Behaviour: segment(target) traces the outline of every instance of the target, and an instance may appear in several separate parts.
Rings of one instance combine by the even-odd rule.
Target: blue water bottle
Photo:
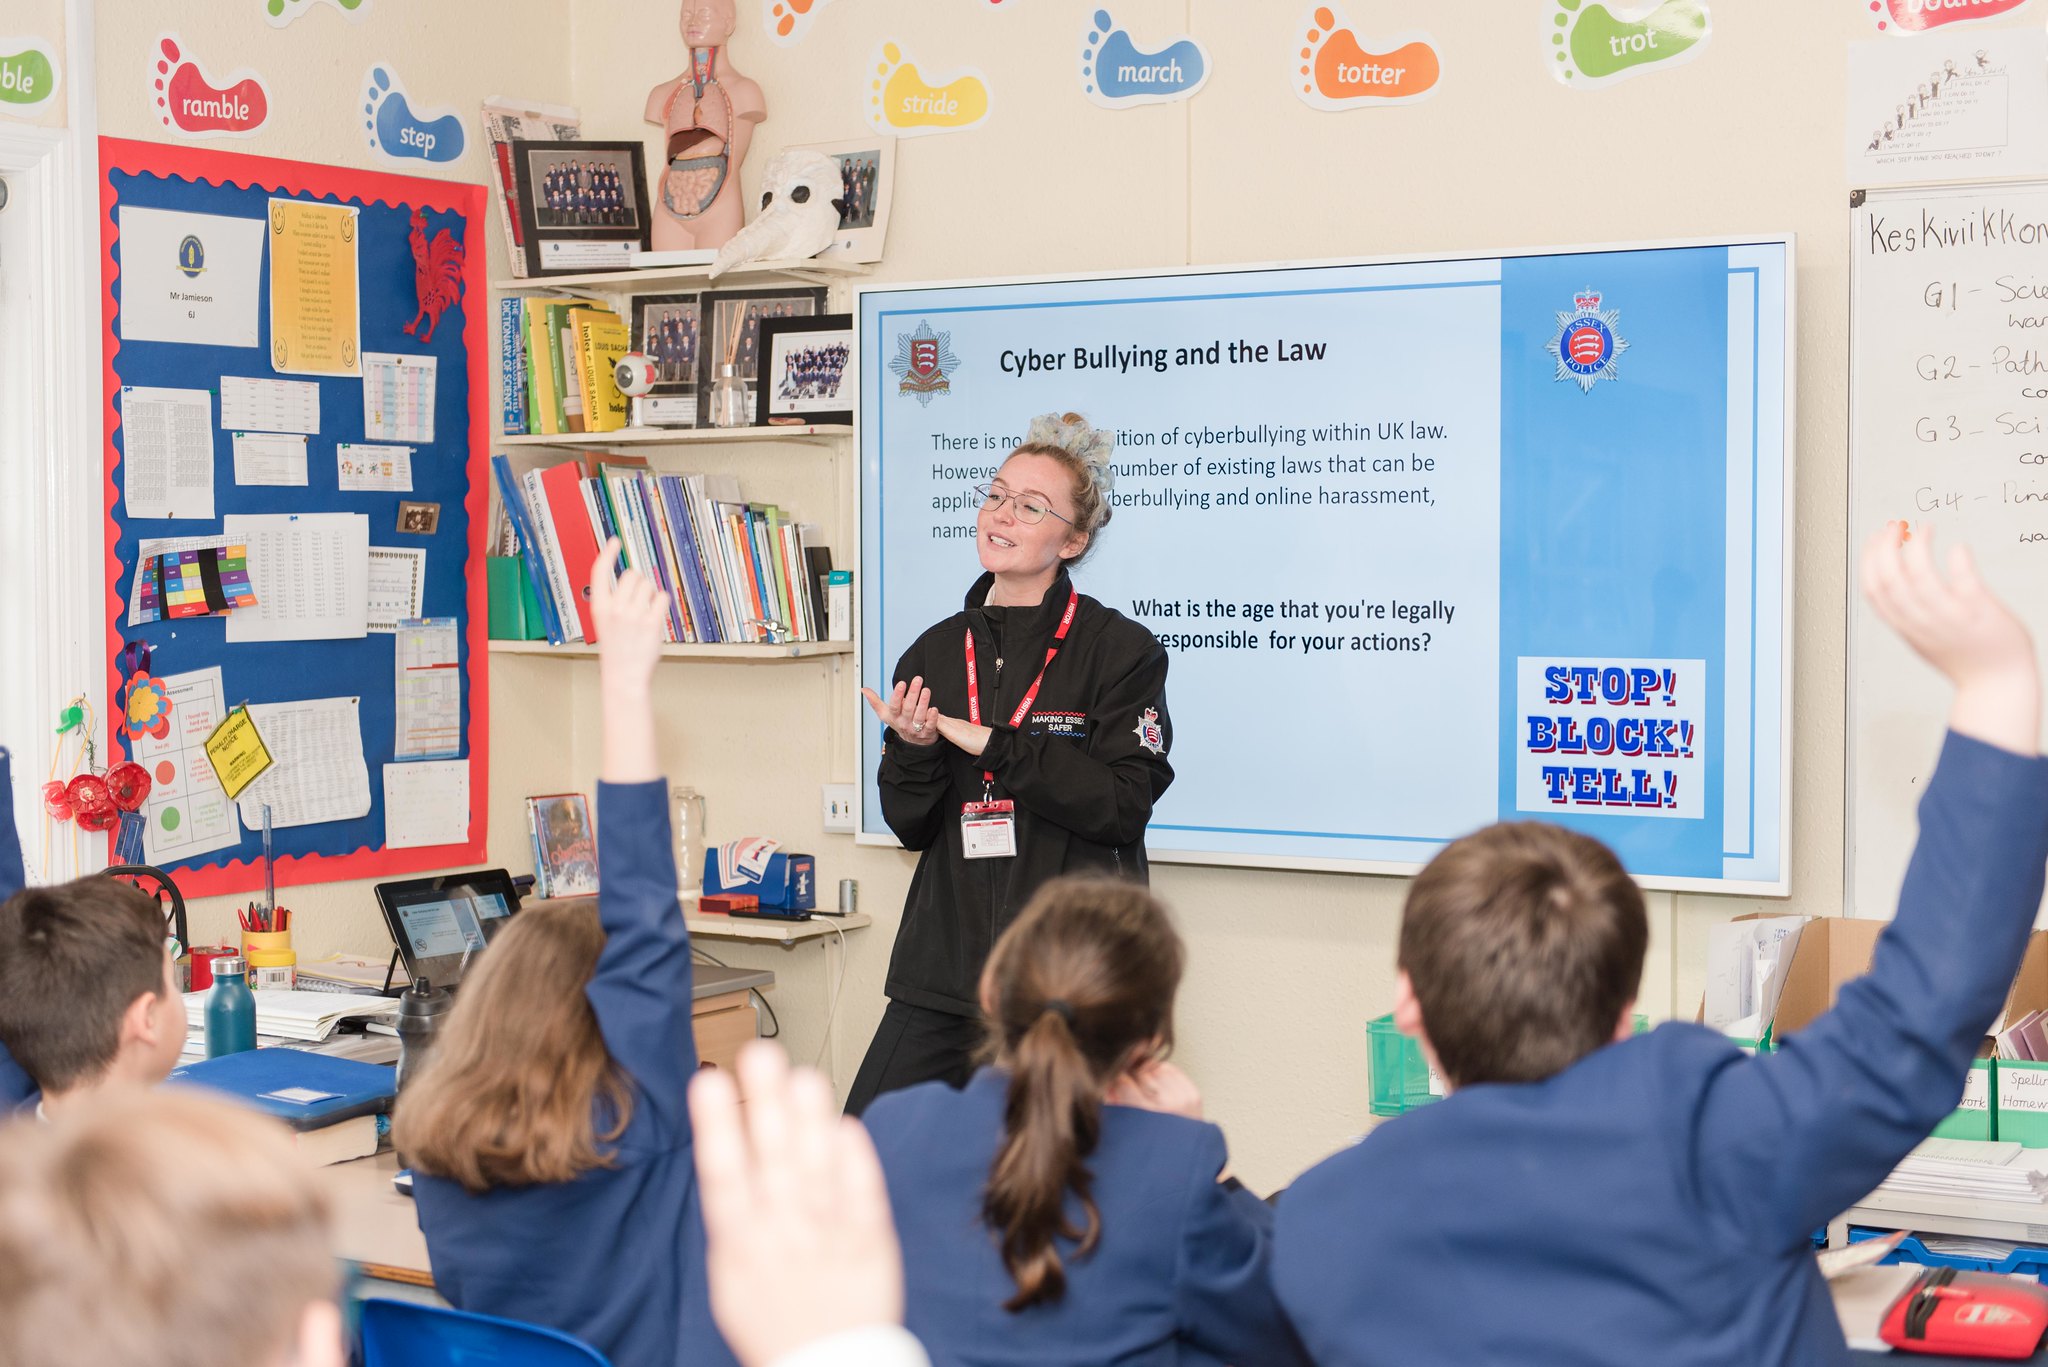
[[[205,1021],[206,1051],[209,1058],[256,1049],[256,1026],[254,998],[247,984],[244,958],[237,956],[225,956],[214,961],[212,967],[214,982],[207,1001]]]

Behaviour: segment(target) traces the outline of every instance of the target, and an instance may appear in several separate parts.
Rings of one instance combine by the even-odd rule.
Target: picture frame
[[[395,530],[401,534],[431,536],[437,533],[441,507],[438,502],[406,501],[399,502]]]
[[[509,143],[528,278],[626,268],[649,246],[651,225],[643,145],[638,142],[514,139]]]
[[[755,412],[758,406],[753,396],[758,376],[760,327],[763,321],[797,318],[810,319],[824,313],[826,294],[825,288],[791,286],[707,291],[699,295],[702,341],[699,346],[698,395],[698,426],[711,426],[710,393],[724,359],[729,355],[749,393],[747,412]]]
[[[840,164],[852,201],[843,213],[835,244],[818,253],[818,259],[851,263],[873,263],[882,260],[892,202],[896,139],[883,137],[866,138],[798,145],[798,149],[821,152]]]
[[[702,331],[700,296],[695,293],[636,295],[627,300],[633,350],[649,357],[656,365],[659,378],[650,392],[634,398],[634,425],[646,427],[666,426],[689,427],[698,424],[697,398]]]
[[[853,348],[854,330],[851,314],[831,314],[818,316],[764,320],[760,328],[760,374],[756,389],[756,425],[809,424],[851,424],[855,385]]]

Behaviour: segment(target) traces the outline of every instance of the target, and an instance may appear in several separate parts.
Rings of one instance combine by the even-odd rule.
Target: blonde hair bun
[[[1086,466],[1091,482],[1105,496],[1114,491],[1115,477],[1110,460],[1116,441],[1115,433],[1091,426],[1079,413],[1045,413],[1031,420],[1023,445],[1056,447],[1069,453]]]

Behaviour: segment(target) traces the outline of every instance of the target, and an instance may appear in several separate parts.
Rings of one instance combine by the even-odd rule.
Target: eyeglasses
[[[1041,523],[1049,515],[1071,526],[1073,520],[1056,512],[1048,505],[1028,494],[1020,494],[998,489],[992,485],[977,485],[973,490],[982,501],[980,510],[990,512],[997,510],[1006,500],[1013,503],[1015,516],[1024,523],[1034,525]]]

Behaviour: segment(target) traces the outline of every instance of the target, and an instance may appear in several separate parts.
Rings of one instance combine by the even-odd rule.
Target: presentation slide
[[[1549,818],[1600,837],[1648,884],[1729,891],[1785,891],[1786,697],[1788,243],[1786,239],[1507,257],[865,289],[859,293],[862,680],[886,692],[901,653],[925,628],[958,610],[977,575],[976,496],[1037,413],[1073,410],[1115,433],[1113,516],[1076,586],[1151,629],[1169,650],[1174,783],[1156,808],[1146,843],[1158,860],[1410,872],[1452,838],[1497,820]],[[862,726],[863,838],[888,839],[875,782],[882,728]]]

